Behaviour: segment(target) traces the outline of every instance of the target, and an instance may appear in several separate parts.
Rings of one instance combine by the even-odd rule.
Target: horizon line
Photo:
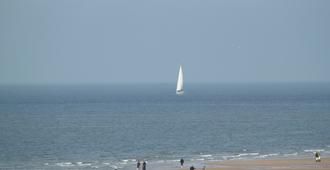
[[[176,82],[117,82],[109,83],[111,82],[107,83],[0,83],[0,86],[101,86],[122,85],[138,85],[157,84],[176,84]],[[294,83],[301,84],[305,84],[316,83],[320,84],[325,83],[330,83],[330,81],[206,81],[202,82],[198,81],[186,81],[185,84],[296,84]]]

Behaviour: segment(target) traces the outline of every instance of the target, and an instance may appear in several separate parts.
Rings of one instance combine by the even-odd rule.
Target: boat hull
[[[176,94],[179,95],[183,95],[184,93],[184,91],[176,91]]]

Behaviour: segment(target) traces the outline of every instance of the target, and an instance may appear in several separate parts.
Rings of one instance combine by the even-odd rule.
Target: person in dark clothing
[[[190,170],[195,170],[194,166],[192,166],[191,165]]]
[[[181,158],[180,162],[181,166],[181,168],[183,168],[184,160]]]
[[[137,166],[137,170],[141,169],[140,168],[140,164],[141,165],[140,161],[138,159]]]
[[[146,161],[144,161],[142,165],[142,169],[145,170],[146,170]]]

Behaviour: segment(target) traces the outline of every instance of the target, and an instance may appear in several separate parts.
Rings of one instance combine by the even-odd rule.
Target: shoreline
[[[256,159],[245,159],[223,160],[214,160],[194,161],[188,160],[184,163],[184,167],[180,168],[179,164],[180,164],[179,160],[172,160],[163,162],[157,161],[147,161],[147,169],[156,170],[189,170],[191,165],[197,168],[194,170],[203,170],[204,165],[206,167],[205,170],[330,170],[330,157],[326,156],[327,157],[322,157],[321,162],[316,163],[313,157],[308,158],[304,157],[296,158],[298,157],[284,158]],[[93,168],[112,170],[116,169],[129,170],[136,169],[136,160],[127,160],[120,163],[114,163],[110,161],[73,161],[55,162],[43,163],[41,167],[39,165],[31,163],[27,164],[2,166],[0,168],[9,169],[47,169],[51,170],[60,169],[95,169]]]
[[[208,163],[206,165],[206,170],[313,170],[317,169],[326,170],[330,170],[330,158],[322,158],[321,162],[316,162],[315,159],[298,158],[296,159],[286,159],[280,158],[282,159],[271,159],[249,160],[230,160],[220,161]],[[195,166],[196,170],[200,170],[204,167],[196,167]],[[189,169],[189,167],[185,167],[184,169]]]

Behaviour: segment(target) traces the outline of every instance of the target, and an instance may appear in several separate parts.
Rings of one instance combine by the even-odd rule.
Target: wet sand
[[[207,166],[206,165],[206,170],[317,170],[330,170],[330,158],[322,158],[321,162],[316,163],[314,159],[286,159],[276,160],[278,159],[272,160],[234,160],[224,161],[212,163]],[[202,167],[195,167],[199,170],[203,168]]]

